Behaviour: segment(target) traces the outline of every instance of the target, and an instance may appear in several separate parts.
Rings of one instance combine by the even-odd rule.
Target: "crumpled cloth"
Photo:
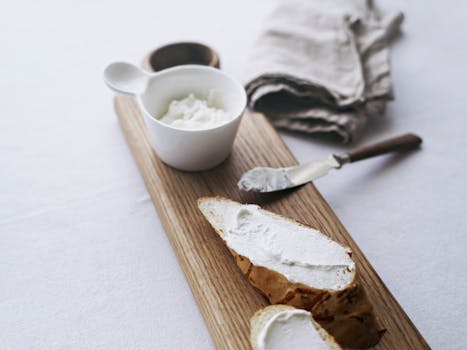
[[[286,0],[267,18],[264,28],[254,47],[246,72],[246,88],[250,108],[264,112],[277,127],[309,133],[334,133],[344,142],[349,142],[357,137],[364,127],[369,117],[383,115],[387,101],[393,99],[393,90],[390,75],[388,43],[398,31],[403,18],[402,12],[383,14],[374,7],[372,0]]]

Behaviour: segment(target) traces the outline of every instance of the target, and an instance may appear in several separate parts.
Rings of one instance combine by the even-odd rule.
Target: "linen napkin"
[[[333,133],[339,136],[343,142],[348,142],[356,138],[364,127],[369,117],[383,115],[387,101],[393,98],[388,52],[388,43],[398,31],[403,18],[402,12],[383,14],[375,8],[371,0],[286,0],[267,18],[264,28],[255,45],[246,71],[247,81],[246,88],[251,108],[264,112],[277,127],[311,133]]]

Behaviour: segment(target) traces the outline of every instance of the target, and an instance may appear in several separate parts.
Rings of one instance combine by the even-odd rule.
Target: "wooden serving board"
[[[429,349],[428,345],[384,284],[342,224],[312,183],[297,189],[266,195],[252,194],[239,191],[236,184],[241,174],[252,167],[262,165],[277,167],[297,165],[297,161],[267,119],[262,114],[250,114],[243,117],[232,154],[223,164],[210,171],[190,173],[175,170],[162,163],[151,148],[143,119],[134,100],[128,97],[116,97],[115,106],[124,133],[164,227],[215,344],[218,349],[240,350],[249,348],[249,318],[259,309],[267,304],[266,300],[250,285],[237,267],[230,253],[197,208],[196,201],[201,196],[221,195],[245,203],[256,203],[270,210],[308,224],[351,248],[364,286],[373,304],[378,321],[387,331],[375,349],[388,350]]]

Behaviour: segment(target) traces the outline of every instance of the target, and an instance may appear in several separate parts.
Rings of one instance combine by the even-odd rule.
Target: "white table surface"
[[[0,349],[212,349],[213,345],[182,272],[171,249],[119,127],[112,106],[112,95],[102,82],[102,68],[113,59],[138,63],[149,49],[170,41],[188,39],[205,41],[220,51],[224,71],[241,79],[250,48],[264,16],[273,6],[275,1],[119,1],[7,1],[0,3],[0,107]],[[467,319],[467,136],[467,94],[465,86],[467,75],[467,3],[459,1],[380,1],[381,6],[405,11],[404,35],[393,45],[392,62],[396,101],[390,104],[386,117],[371,124],[362,141],[367,142],[413,130],[424,137],[423,150],[405,157],[385,157],[350,166],[318,181],[317,185],[401,305],[434,349],[461,349],[467,342],[465,326]],[[290,134],[282,134],[299,161],[323,157],[344,147]]]

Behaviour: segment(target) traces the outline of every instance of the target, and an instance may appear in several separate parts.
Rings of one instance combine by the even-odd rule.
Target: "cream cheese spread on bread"
[[[316,329],[311,320],[311,313],[305,310],[291,309],[279,312],[270,318],[258,335],[257,346],[257,350],[301,350],[305,349],[322,350],[330,350],[329,344],[324,340]]]
[[[355,265],[350,256],[350,250],[340,245],[318,231],[261,209],[255,205],[232,206],[225,213],[225,220],[224,239],[229,247],[240,255],[248,257],[254,265],[266,267],[280,273],[293,283],[301,283],[319,289],[333,290],[337,291],[347,288],[354,278],[355,272]]]

